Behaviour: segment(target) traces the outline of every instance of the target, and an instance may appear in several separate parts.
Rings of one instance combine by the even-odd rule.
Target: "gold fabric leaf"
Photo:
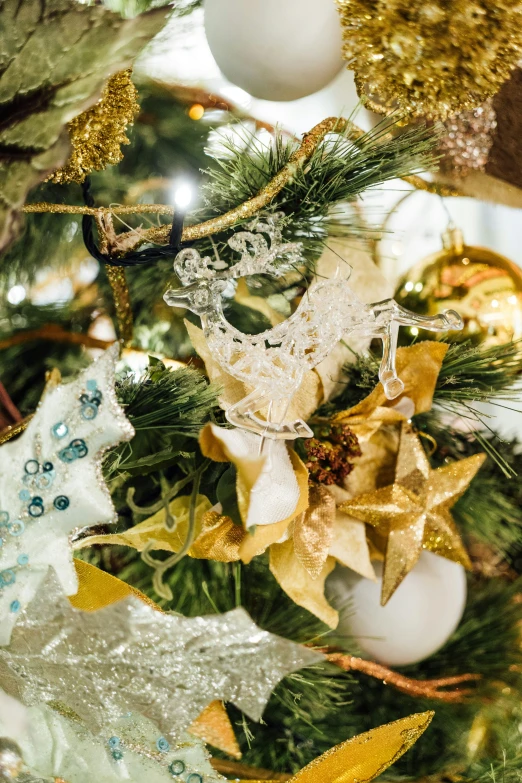
[[[417,414],[431,410],[434,391],[444,357],[449,347],[447,344],[433,341],[424,341],[409,347],[398,348],[396,364],[398,375],[404,384],[404,392],[396,399],[391,401],[386,398],[383,387],[380,382],[367,397],[351,409],[337,413],[333,420],[347,423],[356,433],[360,442],[368,441],[381,425],[397,423],[411,417],[413,413]],[[410,413],[405,413],[411,407]]]
[[[197,719],[190,725],[189,732],[193,735],[200,738],[206,743],[226,753],[234,759],[240,759],[242,755],[231,723],[226,710],[222,702],[218,701],[213,701],[205,708]]]
[[[337,626],[339,618],[338,612],[329,605],[324,595],[324,590],[326,579],[336,566],[334,557],[328,557],[318,576],[314,579],[296,556],[293,541],[290,539],[282,543],[273,544],[270,548],[270,570],[285,593],[296,603],[309,611],[328,625],[333,628]]]
[[[335,499],[324,485],[311,485],[309,493],[309,504],[307,509],[293,520],[292,526],[295,555],[301,564],[308,572],[312,579],[318,578],[326,561],[332,543],[336,513]]]
[[[221,515],[215,511],[208,511],[203,515],[202,520],[201,532],[194,542],[189,554],[195,558],[204,559],[209,559],[222,562],[232,562],[240,559],[240,548],[248,534],[243,528],[236,524],[227,516]]]
[[[141,552],[153,540],[157,544],[153,548],[166,550],[172,552],[177,552],[182,548],[188,532],[190,496],[179,496],[169,503],[170,514],[176,522],[174,530],[168,530],[165,526],[165,510],[162,509],[142,522],[127,530],[119,533],[90,536],[77,542],[77,548],[83,548],[98,544],[106,544],[130,546]],[[198,495],[196,506],[196,540],[202,530],[203,516],[211,509],[211,503],[204,495]],[[193,554],[191,549],[189,554]]]
[[[136,597],[153,608],[161,611],[160,607],[152,600],[132,586],[86,562],[75,559],[74,564],[78,578],[78,592],[74,595],[69,597],[69,601],[74,608],[89,612],[93,612],[131,596]]]

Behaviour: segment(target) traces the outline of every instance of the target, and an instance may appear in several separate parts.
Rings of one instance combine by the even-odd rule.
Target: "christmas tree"
[[[203,782],[234,780],[352,783],[382,775],[388,780],[520,780],[521,769],[521,448],[517,439],[504,433],[496,414],[520,408],[522,273],[516,264],[493,250],[466,243],[450,216],[463,195],[480,203],[522,206],[517,105],[522,37],[515,2],[411,3],[358,0],[159,2],[120,0],[90,5],[68,0],[5,2],[1,5],[0,145],[0,780]],[[406,271],[387,257],[386,245],[405,238],[399,209],[405,199],[443,205],[448,215],[440,249]],[[154,65],[204,25],[210,49],[226,78],[220,92],[155,77]],[[302,103],[307,132],[270,123],[276,101],[295,101],[327,86],[348,64],[362,105],[346,97],[347,111],[320,119]],[[258,100],[251,112],[226,97],[231,84]]]

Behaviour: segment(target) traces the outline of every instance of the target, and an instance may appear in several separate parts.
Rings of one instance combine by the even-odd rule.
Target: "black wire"
[[[167,258],[173,258],[186,244],[181,241],[184,219],[184,215],[178,208],[173,219],[171,231],[169,237],[169,244],[165,246],[153,247],[127,254],[124,258],[118,258],[101,252],[95,240],[95,218],[91,215],[84,215],[82,221],[82,230],[85,247],[93,257],[103,264],[113,266],[126,267],[149,264]],[[82,184],[82,192],[85,205],[89,207],[95,207],[95,202],[91,190],[91,182],[88,176]]]

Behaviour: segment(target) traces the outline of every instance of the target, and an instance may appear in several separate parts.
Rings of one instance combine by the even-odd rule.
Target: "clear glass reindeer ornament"
[[[256,335],[243,334],[225,319],[222,304],[222,293],[231,279],[256,274],[278,276],[302,261],[301,244],[283,242],[280,226],[280,216],[276,214],[247,226],[252,230],[238,232],[227,242],[231,248],[241,253],[241,259],[226,270],[220,272],[221,262],[200,255],[195,248],[185,248],[175,258],[174,269],[183,287],[166,291],[164,298],[169,305],[188,309],[200,316],[205,337],[214,358],[224,370],[254,390],[226,411],[227,420],[237,427],[256,433],[264,439],[291,439],[314,436],[311,430],[303,420],[288,421],[286,417],[290,402],[303,380],[304,374],[323,361],[343,337],[354,332],[383,341],[383,352],[379,374],[387,398],[391,400],[400,395],[405,387],[397,375],[395,361],[399,326],[407,325],[436,332],[462,329],[464,323],[457,312],[449,310],[435,316],[420,316],[402,307],[392,299],[370,304],[363,304],[339,273],[333,278],[316,280],[304,295],[295,313],[279,325]],[[265,419],[260,416],[261,410],[267,411]]]

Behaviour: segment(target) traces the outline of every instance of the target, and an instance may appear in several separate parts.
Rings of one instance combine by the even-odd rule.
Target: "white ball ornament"
[[[374,563],[377,578],[375,582],[361,577],[346,567],[338,566],[327,582],[329,601],[340,611],[339,632],[354,637],[362,650],[375,660],[390,666],[398,666],[418,663],[438,651],[455,631],[462,617],[466,601],[466,578],[464,568],[460,565],[430,552],[423,551],[416,565],[405,578],[385,606],[381,606],[380,601],[382,581],[382,563]]]
[[[206,36],[212,53],[219,67],[227,79],[257,98],[275,101],[291,101],[311,94],[327,86],[343,67],[341,26],[335,0],[205,0],[204,7]]]

